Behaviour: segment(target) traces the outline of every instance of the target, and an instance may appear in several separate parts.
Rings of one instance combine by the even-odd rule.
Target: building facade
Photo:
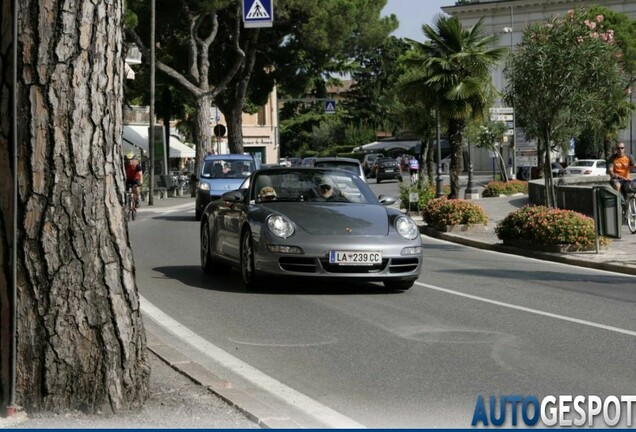
[[[442,7],[443,11],[447,14],[458,18],[464,27],[473,26],[481,18],[486,33],[496,34],[500,35],[499,45],[513,49],[521,42],[526,26],[531,23],[545,21],[550,18],[565,15],[568,10],[596,5],[618,12],[623,13],[631,19],[636,19],[636,1],[631,0],[482,0],[472,0],[465,4]],[[629,126],[621,132],[618,139],[626,143],[633,154],[634,150],[633,130],[636,114],[631,119]],[[503,71],[505,65],[501,65],[492,72],[493,83],[500,91],[506,87],[506,78]],[[516,136],[518,144],[523,145],[525,140],[522,133],[517,132]],[[504,146],[504,158],[512,156],[509,146]]]

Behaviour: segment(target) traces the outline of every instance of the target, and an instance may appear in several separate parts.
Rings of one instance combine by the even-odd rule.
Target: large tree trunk
[[[50,410],[117,411],[141,406],[147,395],[149,368],[146,357],[146,340],[140,313],[133,258],[122,203],[124,188],[121,151],[123,66],[122,51],[123,0],[76,2],[26,0],[19,2],[18,75],[18,192],[17,381],[17,403],[29,410]],[[3,230],[3,246],[10,240]],[[10,37],[3,28],[2,41]],[[3,205],[1,220],[8,217]],[[3,123],[7,111],[2,108]]]
[[[242,101],[236,100],[232,106],[227,107],[227,109],[224,113],[226,119],[228,131],[228,144],[230,153],[237,154],[242,154],[244,150],[242,130]]]
[[[226,118],[228,130],[228,144],[230,153],[237,154],[242,154],[244,150],[242,130],[242,120],[243,108],[245,104],[248,87],[254,67],[257,49],[256,42],[258,41],[259,29],[254,29],[249,32],[244,44],[243,51],[245,54],[245,61],[238,72],[228,84],[225,91],[226,95],[218,99],[217,103]]]
[[[0,62],[2,66],[0,78],[0,407],[5,407],[10,401],[11,381],[10,377],[11,363],[10,347],[11,339],[11,309],[10,305],[13,300],[11,293],[12,281],[11,257],[14,238],[13,233],[14,227],[13,218],[14,212],[13,197],[14,174],[12,170],[12,161],[14,154],[12,150],[12,134],[14,130],[11,124],[13,99],[12,90],[14,84],[13,69],[14,64],[12,47],[13,39],[12,29],[13,19],[12,1],[3,1],[0,11],[0,23],[2,35],[0,42]]]
[[[463,136],[464,122],[459,120],[451,120],[449,123],[449,142],[451,153],[450,170],[449,168],[450,180],[450,190],[449,199],[456,199],[460,197],[460,183],[459,178],[463,165]]]
[[[201,163],[206,155],[213,153],[212,143],[211,112],[211,108],[212,100],[211,96],[204,96],[197,99],[197,108],[194,126],[195,139],[197,144],[196,148],[195,173],[199,176]]]

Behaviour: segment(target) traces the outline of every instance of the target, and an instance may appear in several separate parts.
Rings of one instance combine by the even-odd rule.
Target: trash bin
[[[596,186],[593,188],[595,205],[594,211],[597,227],[598,234],[606,237],[621,238],[622,219],[621,198],[620,193],[608,186]]]

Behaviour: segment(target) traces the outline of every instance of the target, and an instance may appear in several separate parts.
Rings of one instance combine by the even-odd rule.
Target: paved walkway
[[[527,195],[517,196],[490,198],[483,198],[471,201],[484,209],[489,218],[488,225],[482,230],[472,230],[464,232],[442,233],[426,225],[419,216],[413,217],[421,226],[421,232],[426,235],[468,245],[474,247],[527,256],[546,260],[566,263],[580,266],[636,275],[636,234],[631,234],[625,224],[622,228],[621,239],[611,239],[610,245],[598,252],[582,252],[562,253],[540,252],[506,246],[496,236],[494,230],[498,222],[510,213],[530,203]]]

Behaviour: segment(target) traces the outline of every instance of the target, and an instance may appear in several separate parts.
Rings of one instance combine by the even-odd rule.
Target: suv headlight
[[[419,236],[419,230],[417,226],[413,220],[409,218],[404,216],[399,216],[395,221],[395,228],[398,233],[403,237],[407,239],[412,240]]]
[[[280,215],[272,215],[267,218],[267,225],[270,231],[276,236],[281,238],[285,238],[289,237],[294,233],[294,229],[292,223],[286,218]]]

